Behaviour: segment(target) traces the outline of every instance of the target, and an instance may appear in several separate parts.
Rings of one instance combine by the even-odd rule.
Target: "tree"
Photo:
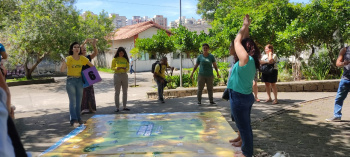
[[[87,12],[86,11],[85,18],[79,17],[80,25],[79,27],[80,33],[79,41],[83,41],[87,38],[93,38],[98,39],[97,47],[101,50],[105,50],[106,48],[110,47],[106,38],[108,39],[113,34],[109,32],[113,32],[114,28],[112,19],[115,17],[111,18],[110,19],[108,13],[103,10],[98,16],[92,14],[92,12],[88,11]],[[90,49],[87,49],[93,51],[92,47],[87,47]]]
[[[175,44],[175,48],[181,53],[185,53],[193,58],[197,56],[197,55],[201,53],[200,48],[204,41],[207,40],[207,36],[203,31],[198,35],[196,31],[193,32],[188,30],[186,27],[182,26],[179,27],[171,30],[174,35],[172,36],[172,40],[173,40]]]
[[[197,9],[197,14],[198,14],[202,15],[202,18],[207,20],[210,21],[214,20],[214,15],[218,6],[223,0],[198,0]]]
[[[174,52],[175,50],[174,44],[170,37],[171,36],[167,34],[165,30],[158,30],[156,35],[153,35],[152,38],[137,39],[136,42],[136,46],[139,50],[139,52],[145,52],[151,55],[155,55],[159,60],[160,58],[160,57],[164,56],[169,53]]]
[[[0,3],[0,31],[6,26],[11,24],[6,22],[10,21],[14,21],[16,17],[12,15],[16,14],[16,10],[18,10],[18,6],[16,5],[16,1],[18,0],[1,0]]]
[[[106,13],[102,12],[98,18],[92,16],[87,18],[87,20],[83,20],[79,15],[78,11],[73,6],[74,0],[48,0],[44,1],[30,0],[20,2],[17,3],[18,9],[14,15],[17,24],[6,27],[6,34],[12,37],[7,39],[11,45],[12,53],[18,56],[23,56],[27,79],[32,79],[32,73],[40,62],[47,56],[57,60],[59,60],[59,53],[68,54],[69,45],[75,41],[81,42],[88,37],[98,38],[100,47],[104,48],[107,42],[104,37],[111,31],[111,20],[108,19]],[[34,64],[29,68],[29,63],[33,58]],[[100,23],[95,24],[96,20]]]
[[[324,44],[328,51],[328,56],[331,61],[331,68],[330,73],[338,75],[341,74],[341,70],[336,67],[335,63],[339,53],[340,49],[345,46],[345,42],[350,40],[350,26],[349,28],[350,20],[350,1],[346,0],[313,0],[310,4],[306,5],[305,10],[300,18],[302,20],[304,20],[308,27],[307,37],[313,40],[309,40],[315,43],[309,43],[311,44],[317,44],[319,45]]]

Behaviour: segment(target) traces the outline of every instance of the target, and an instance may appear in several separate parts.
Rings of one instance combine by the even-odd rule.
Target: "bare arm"
[[[65,61],[62,61],[62,65],[61,66],[60,71],[63,72],[66,70],[67,66],[67,65]]]
[[[7,59],[8,58],[8,54],[4,51],[5,52],[1,52],[1,55],[2,59]]]
[[[89,65],[91,67],[95,66],[90,62],[88,62],[87,65]]]
[[[192,80],[193,74],[196,70],[199,65],[200,64],[196,64],[193,69],[192,73],[191,73],[190,77]]]
[[[249,32],[248,28],[251,22],[249,18],[249,17],[248,13],[244,18],[244,20],[243,25],[241,29],[237,35],[234,41],[234,45],[236,53],[240,61],[239,62],[239,66],[243,66],[246,65],[249,60],[249,56],[247,52],[244,48],[241,42],[244,38],[249,36]]]
[[[81,45],[81,47],[85,46],[85,45],[88,41],[90,39],[86,39]]]
[[[94,52],[90,55],[91,59],[92,59],[97,56],[98,52],[98,50],[96,44],[97,40],[95,39],[93,39],[93,43],[92,44]]]
[[[218,69],[216,62],[213,62],[214,69],[215,69],[217,73],[217,77],[220,78],[219,72]]]
[[[7,96],[7,100],[6,103],[7,109],[10,114],[11,111],[11,96],[10,91],[6,83],[4,75],[1,73],[0,74],[0,86],[5,92]]]
[[[344,56],[346,52],[346,48],[342,48],[339,53],[339,55],[336,61],[336,66],[339,67],[344,67],[344,66],[349,64],[350,62],[350,61],[344,61]]]

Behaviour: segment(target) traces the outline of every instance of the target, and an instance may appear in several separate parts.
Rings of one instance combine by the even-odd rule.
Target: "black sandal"
[[[123,108],[124,111],[130,111],[130,109],[128,108]]]

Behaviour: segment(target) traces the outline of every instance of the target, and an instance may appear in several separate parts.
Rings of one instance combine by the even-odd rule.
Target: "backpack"
[[[154,73],[155,68],[157,64],[160,66],[159,74],[161,71],[162,65],[161,67],[160,61],[157,61],[153,63],[152,66],[152,71],[150,72]]]

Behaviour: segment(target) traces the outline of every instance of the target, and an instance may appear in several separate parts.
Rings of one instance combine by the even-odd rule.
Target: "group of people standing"
[[[62,73],[67,67],[67,76],[66,89],[68,94],[69,100],[70,122],[72,126],[77,123],[81,124],[85,123],[80,116],[81,114],[90,113],[96,113],[96,104],[94,90],[93,85],[83,88],[82,71],[90,67],[94,66],[91,62],[92,59],[97,56],[98,52],[96,39],[86,39],[83,44],[80,45],[78,42],[75,42],[70,45],[69,54],[62,63],[61,69]],[[114,70],[115,103],[116,108],[114,112],[119,112],[119,100],[120,90],[122,87],[123,93],[123,110],[128,111],[131,110],[126,107],[127,98],[128,80],[128,75],[126,74],[129,69],[129,61],[134,61],[131,59],[129,59],[125,50],[123,47],[119,47],[112,61],[111,69]],[[91,43],[93,48],[93,54],[88,55],[84,44]],[[134,70],[130,70],[130,73],[134,72]]]
[[[253,153],[253,135],[251,125],[251,117],[250,117],[252,106],[255,101],[259,102],[257,95],[257,74],[261,65],[266,64],[273,64],[274,67],[271,73],[263,73],[260,80],[265,83],[268,97],[266,102],[278,103],[276,85],[278,73],[277,58],[273,46],[269,44],[265,46],[265,54],[261,58],[261,53],[253,40],[249,36],[249,28],[251,21],[248,14],[244,18],[243,25],[236,37],[231,43],[230,48],[230,53],[234,58],[235,62],[232,67],[227,87],[229,92],[229,97],[231,109],[231,113],[238,129],[238,137],[228,141],[234,146],[241,146],[242,153],[236,156],[252,157]],[[75,42],[71,44],[69,52],[70,56],[68,56],[62,67],[68,67],[66,87],[70,103],[70,122],[72,125],[77,122],[81,125],[83,122],[80,117],[81,111],[86,112],[96,112],[93,87],[83,89],[81,78],[81,70],[92,65],[91,60],[97,55],[96,40],[92,40],[92,44],[94,48],[94,53],[90,55],[86,55],[86,49],[84,45],[87,41],[82,46]],[[190,77],[192,79],[194,73],[199,65],[197,100],[199,106],[202,102],[202,92],[205,85],[207,86],[209,101],[212,105],[216,104],[213,99],[213,81],[214,77],[213,70],[213,66],[217,73],[217,77],[220,77],[215,58],[209,51],[210,48],[208,44],[202,44],[203,54],[199,55]],[[120,112],[119,96],[121,87],[123,92],[123,110],[128,111],[131,110],[126,107],[127,100],[128,80],[127,72],[129,71],[130,62],[133,63],[132,56],[129,61],[127,53],[123,47],[119,47],[112,61],[111,69],[114,70],[115,104],[116,107],[115,112]],[[165,72],[167,68],[175,68],[168,65],[167,57],[162,57],[160,63],[155,66],[153,75],[158,87],[158,98],[160,102],[164,103],[163,92],[167,82],[165,78]],[[341,110],[342,104],[350,88],[348,88],[347,69],[340,84],[335,106],[334,117],[326,120],[330,121],[339,121],[341,116]],[[337,66],[345,66],[349,65],[350,61],[343,61],[348,58],[348,52],[350,55],[350,48],[343,48],[341,54],[337,61]],[[275,99],[271,99],[271,88]],[[130,73],[134,72],[131,65]]]

